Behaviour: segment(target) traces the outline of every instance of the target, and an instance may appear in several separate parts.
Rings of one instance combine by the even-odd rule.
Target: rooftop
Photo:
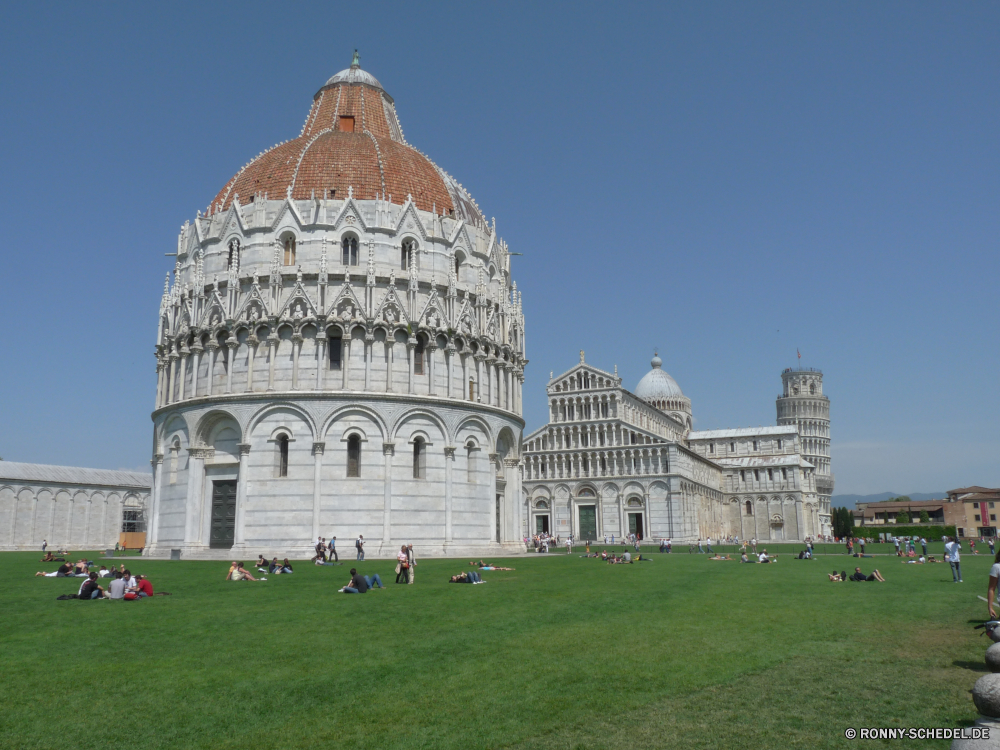
[[[789,435],[798,434],[798,427],[794,425],[784,425],[780,426],[770,426],[754,428],[741,428],[697,431],[692,431],[689,435],[689,440],[698,440],[740,437],[749,437],[771,435]]]
[[[0,482],[33,482],[66,485],[80,485],[114,487],[125,487],[149,490],[152,485],[152,475],[143,473],[120,470],[112,470],[0,461]]]

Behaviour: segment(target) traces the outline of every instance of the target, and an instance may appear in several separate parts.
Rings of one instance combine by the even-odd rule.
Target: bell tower
[[[777,425],[796,425],[799,430],[801,449],[804,458],[816,467],[816,483],[820,506],[820,522],[825,534],[830,532],[830,502],[834,487],[834,476],[831,470],[830,437],[830,400],[823,392],[823,372],[814,368],[788,368],[782,372],[782,394],[776,399]]]

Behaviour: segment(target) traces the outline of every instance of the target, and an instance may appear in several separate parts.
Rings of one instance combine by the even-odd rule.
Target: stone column
[[[256,351],[259,340],[255,335],[250,335],[247,340],[248,352],[248,360],[247,381],[246,392],[253,392],[254,367]]]
[[[446,376],[446,396],[449,398],[454,398],[453,393],[453,372],[454,356],[457,351],[453,344],[450,340],[445,350]]]
[[[214,373],[216,365],[216,361],[219,345],[214,339],[211,339],[207,345],[209,356],[207,379],[207,395],[212,397],[214,390]]]
[[[445,498],[445,540],[446,544],[451,544],[453,539],[453,527],[452,523],[453,501],[453,478],[456,447],[452,446],[444,447],[446,475]]]
[[[107,542],[107,538],[103,535],[107,533],[107,515],[108,499],[105,495],[102,505],[101,521],[100,546],[104,546]],[[124,498],[121,499],[122,508],[124,508]],[[121,530],[119,526],[119,533]]]
[[[90,546],[90,520],[93,502],[92,497],[88,497],[85,512],[83,539],[83,546],[88,547]]]
[[[798,541],[803,541],[806,535],[804,532],[804,521],[805,517],[803,511],[803,502],[800,498],[795,501],[795,510],[797,529],[796,529]]]
[[[428,395],[432,396],[436,396],[436,388],[435,377],[436,373],[435,360],[435,353],[438,348],[433,341],[427,344],[426,351],[429,365],[428,370]]]
[[[490,527],[492,531],[490,542],[495,544],[501,536],[501,530],[497,525],[497,515],[495,506],[498,489],[497,484],[497,470],[500,460],[499,454],[495,453],[489,453],[489,476],[490,498]]]
[[[505,507],[503,507],[503,521],[506,527],[505,532],[501,537],[504,542],[519,542],[521,532],[519,520],[522,495],[521,488],[522,484],[520,466],[521,462],[519,458],[513,457],[504,459],[506,485],[505,490]]]
[[[250,443],[240,443],[238,446],[240,454],[237,487],[237,499],[234,538],[234,546],[241,549],[245,544],[245,522],[247,498],[248,470],[248,457],[251,447]]]
[[[163,404],[164,381],[165,377],[165,369],[162,357],[158,357],[157,366],[157,388],[155,405],[158,410]]]
[[[364,340],[364,353],[365,369],[364,390],[368,392],[371,388],[371,361],[373,354],[374,335],[366,332]]]
[[[190,353],[190,351],[185,344],[180,353],[179,384],[179,392],[178,401],[182,401],[185,400],[186,394],[186,385],[187,359]]]
[[[298,390],[299,360],[303,338],[300,333],[294,333],[292,337],[293,353],[292,390]]]
[[[187,448],[189,456],[188,467],[187,497],[185,507],[185,536],[184,541],[186,546],[194,545],[203,543],[204,508],[202,486],[203,482],[205,449],[201,448]]]
[[[459,354],[461,361],[462,373],[461,392],[460,396],[461,400],[469,400],[468,395],[468,384],[469,380],[468,369],[468,355]]]
[[[192,382],[191,398],[196,398],[198,394],[199,373],[200,365],[200,356],[203,349],[200,343],[196,343],[191,349],[193,357]]]
[[[391,488],[392,472],[392,461],[394,454],[394,443],[383,442],[384,466],[384,499],[383,522],[383,532],[381,544],[383,550],[388,550],[391,538],[391,510],[392,492]]]
[[[352,336],[349,331],[342,339],[342,390],[348,390],[350,383],[350,370],[352,342]]]
[[[325,386],[325,372],[328,366],[328,362],[326,353],[327,337],[321,329],[317,334],[316,339],[316,354],[317,358],[316,365],[316,390],[323,390]]]
[[[158,543],[158,534],[161,490],[162,478],[162,467],[164,455],[161,453],[156,453],[151,461],[153,468],[153,485],[151,494],[150,511],[149,530],[147,546],[152,547]]]
[[[408,388],[407,392],[411,395],[414,391],[415,363],[415,348],[417,341],[415,337],[410,337],[407,342],[408,366]]]
[[[325,447],[325,442],[318,441],[313,443],[314,469],[313,504],[312,523],[312,541],[314,544],[320,534],[320,516],[322,463]]]
[[[394,355],[394,342],[395,344],[394,334],[390,332],[387,336],[385,343],[386,365],[386,392],[392,392],[392,382]]]
[[[267,338],[268,352],[268,378],[267,391],[274,391],[274,382],[276,355],[279,341],[276,332],[271,332]]]
[[[475,401],[481,403],[483,402],[483,369],[484,371],[483,363],[486,357],[481,351],[473,355],[476,369],[475,386]]]
[[[167,395],[163,405],[173,402],[176,373],[176,363],[179,358],[177,353],[172,351],[169,356],[170,363],[168,389]]]
[[[232,377],[235,353],[235,351],[239,345],[238,341],[234,338],[229,338],[226,343],[227,349],[226,355],[227,359],[226,394],[232,393]]]

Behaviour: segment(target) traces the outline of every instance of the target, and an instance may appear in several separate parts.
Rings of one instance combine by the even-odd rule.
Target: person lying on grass
[[[68,563],[63,563],[56,571],[49,573],[42,571],[37,572],[34,576],[55,577],[71,577],[73,569],[72,565]]]
[[[924,556],[920,556],[917,560],[906,560],[901,564],[923,564],[927,562],[926,558]]]
[[[707,559],[710,560],[714,560],[727,561],[731,559],[728,554],[724,555],[718,555],[718,554],[714,556]]]
[[[350,569],[351,579],[346,586],[340,589],[338,593],[355,594],[363,594],[373,587],[384,588],[381,580],[378,574],[373,574],[371,577],[358,574],[356,568]]]
[[[480,567],[480,570],[489,571],[514,571],[514,568],[506,567],[500,567],[492,565],[484,565]]]
[[[40,559],[41,562],[55,562],[53,561],[65,562],[65,558],[61,557],[54,557],[52,552],[48,551],[43,558]]]
[[[449,580],[450,583],[467,583],[474,584],[485,583],[476,571],[469,571],[469,572],[465,572],[452,576]]]
[[[835,570],[830,574],[828,575],[829,580],[833,582],[843,582],[847,580],[846,570],[839,573]]]
[[[250,572],[246,570],[242,562],[233,561],[229,570],[226,576],[226,580],[240,581],[244,580],[253,581],[257,581],[258,579],[252,576]],[[267,580],[266,578],[262,578],[259,580]]]
[[[855,581],[872,581],[885,582],[885,580],[876,568],[871,575],[867,576],[861,572],[860,568],[856,567],[854,573],[850,576],[850,580]]]

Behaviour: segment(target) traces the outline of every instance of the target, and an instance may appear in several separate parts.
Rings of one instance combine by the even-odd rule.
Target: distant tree
[[[903,495],[892,499],[892,502],[908,503],[912,502],[911,497]]]
[[[853,526],[853,514],[850,508],[843,507],[832,508],[831,518],[833,526],[833,531],[835,536],[842,538],[852,534],[851,530]]]
[[[907,511],[903,511],[896,514],[896,524],[906,524],[910,523],[910,516]]]
[[[928,512],[925,510],[921,510],[919,514],[919,519],[920,523],[929,523],[930,519]]]

